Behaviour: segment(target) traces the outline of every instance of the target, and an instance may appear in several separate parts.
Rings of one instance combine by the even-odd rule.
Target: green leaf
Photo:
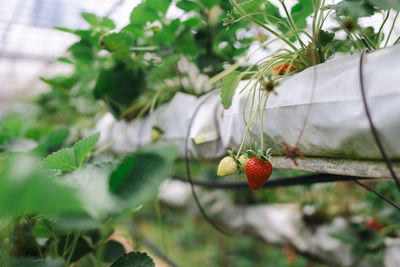
[[[58,128],[60,129],[56,129],[51,132],[44,138],[40,141],[38,147],[35,151],[42,155],[47,155],[52,149],[57,148],[63,144],[68,137],[69,135],[69,130],[66,128]]]
[[[68,48],[68,51],[71,52],[71,53],[75,60],[83,62],[88,63],[92,61],[94,57],[94,53],[93,46],[90,42],[85,40],[82,40],[72,45]]]
[[[319,43],[323,46],[325,46],[331,42],[334,38],[335,34],[334,32],[330,32],[322,30],[321,29],[318,35],[318,39]]]
[[[306,21],[307,17],[313,13],[313,2],[308,0],[299,0],[297,4],[292,7],[291,11],[291,15],[294,21],[294,22],[299,30],[304,29],[308,26]]]
[[[71,171],[77,169],[81,167],[84,160],[87,155],[94,147],[100,137],[100,133],[96,133],[78,142],[71,148],[65,148],[53,153],[47,157],[43,161],[43,168],[49,170]]]
[[[146,6],[154,10],[160,11],[161,13],[165,14],[167,11],[171,3],[171,0],[147,0],[146,2]]]
[[[152,147],[125,157],[118,167],[112,172],[109,182],[109,187],[111,192],[120,198],[125,200],[132,206],[134,206],[150,199],[155,195],[161,182],[169,175],[172,161],[177,155],[177,146],[162,146],[160,147],[154,146]]]
[[[122,112],[131,105],[133,101],[144,89],[146,87],[145,74],[141,69],[133,70],[129,68],[126,64],[121,63],[110,69],[104,69],[99,73],[93,93],[96,98],[104,99],[110,111],[118,119]]]
[[[32,167],[38,167],[34,162],[25,157],[20,159],[14,157],[5,162],[0,162],[0,164],[5,163],[8,168],[13,167],[5,172],[1,173],[0,186],[0,214],[3,216],[20,216],[28,214],[37,214],[52,215],[69,214],[82,211],[81,203],[76,194],[76,190],[60,184],[49,177],[44,176],[39,170],[32,169]],[[19,167],[24,170],[12,171],[11,169]]]
[[[134,41],[134,38],[132,34],[126,31],[122,31],[117,33],[112,33],[103,37],[102,42],[103,42],[105,47],[112,51],[121,50],[129,51],[130,45],[131,47]]]
[[[346,0],[334,5],[327,5],[328,8],[336,10],[337,15],[342,16],[350,17],[351,18],[355,18],[369,16],[373,15],[375,10],[374,9],[370,4],[364,1],[356,1]]]
[[[117,260],[121,255],[125,254],[125,250],[122,244],[114,240],[110,240],[104,244],[104,248],[102,261],[105,262],[113,262]]]
[[[398,0],[367,0],[368,2],[369,3],[373,5],[378,8],[385,9],[391,9],[400,10],[400,1]]]
[[[35,237],[44,238],[48,238],[53,236],[52,231],[51,231],[49,226],[44,219],[36,223],[33,228],[32,231],[35,236]]]
[[[146,6],[145,3],[141,3],[133,9],[130,16],[130,20],[131,24],[139,26],[143,26],[148,22],[152,22],[159,19],[159,17],[156,11]]]
[[[154,267],[155,265],[154,261],[145,253],[136,252],[132,252],[123,255],[110,266],[112,267]]]
[[[59,57],[57,60],[57,61],[69,64],[74,64],[74,62],[70,59],[66,57]]]
[[[216,5],[221,1],[219,0],[199,0],[206,8],[210,9]]]
[[[54,29],[60,31],[70,33],[75,34],[75,30],[64,27],[54,27]]]
[[[128,198],[134,197],[135,199],[144,197],[148,192],[149,188],[155,187],[158,182],[166,177],[166,164],[162,157],[154,153],[139,152],[129,156],[125,157],[121,164],[118,167],[111,175],[110,180],[110,191],[123,198],[130,199]]]
[[[65,148],[53,153],[45,158],[44,157],[43,163],[42,165],[44,169],[49,170],[71,171],[77,169],[77,166],[75,156],[75,152],[73,148]]]
[[[184,21],[183,24],[184,25],[188,27],[200,27],[204,24],[202,24],[202,20],[200,18],[194,17],[195,18],[191,18]]]
[[[104,17],[101,22],[101,26],[102,26],[108,29],[108,30],[112,30],[116,28],[116,26],[113,20],[110,19],[106,17]]]
[[[198,9],[200,8],[197,3],[196,3],[192,1],[187,0],[183,0],[178,2],[177,1],[176,6],[179,8],[187,12]]]
[[[100,22],[98,18],[95,14],[84,12],[80,15],[82,15],[83,19],[87,22],[93,27],[99,26],[100,24]]]
[[[76,162],[78,167],[81,167],[83,162],[87,155],[95,146],[100,137],[100,133],[96,133],[80,141],[74,145],[74,149],[76,158]]]
[[[221,101],[225,109],[227,109],[231,106],[232,100],[233,97],[241,79],[241,73],[238,71],[233,71],[224,77],[223,82],[223,86],[221,92]]]

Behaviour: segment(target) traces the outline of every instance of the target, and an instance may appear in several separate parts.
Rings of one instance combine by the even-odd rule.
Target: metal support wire
[[[399,180],[385,151],[374,123],[373,122],[371,114],[368,106],[365,89],[363,75],[363,66],[365,53],[368,51],[363,50],[360,56],[359,67],[359,76],[362,99],[366,115],[368,119],[371,131],[373,135],[375,142],[388,169],[394,181],[400,193],[400,185]],[[363,184],[356,180],[355,183],[372,192],[380,198],[396,208],[400,210],[400,206],[394,202],[367,185]]]
[[[385,163],[386,163],[388,169],[391,175],[394,180],[399,191],[400,193],[400,183],[398,178],[396,174],[393,169],[392,165],[385,151],[381,141],[377,130],[374,123],[373,122],[371,114],[368,106],[365,89],[363,75],[363,68],[364,56],[367,50],[363,50],[360,56],[359,69],[360,88],[361,90],[362,98],[365,111],[367,117],[370,125],[370,128],[377,146]]]
[[[373,178],[361,177],[347,176],[343,175],[323,174],[314,174],[310,175],[303,175],[299,176],[291,177],[278,178],[270,180],[266,183],[259,189],[271,189],[279,187],[285,187],[301,185],[309,185],[319,183],[342,182],[362,180],[376,180]],[[232,182],[206,181],[192,180],[193,185],[211,189],[220,189],[243,190],[249,190],[248,182]],[[172,179],[187,182],[187,180],[179,176],[173,176]],[[379,178],[380,181],[384,178]]]
[[[230,236],[235,236],[241,234],[243,227],[242,227],[237,231],[229,231],[222,228],[208,216],[206,212],[202,206],[198,198],[194,185],[191,174],[190,165],[188,145],[190,137],[190,133],[193,122],[198,112],[203,104],[212,96],[214,92],[212,92],[201,101],[198,105],[194,111],[189,123],[185,139],[184,154],[186,168],[187,180],[190,184],[192,193],[194,200],[202,215],[210,225],[214,227],[217,231],[225,235]]]

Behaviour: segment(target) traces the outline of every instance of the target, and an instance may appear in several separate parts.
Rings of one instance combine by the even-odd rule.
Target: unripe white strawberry
[[[238,170],[238,168],[237,164],[234,159],[230,156],[226,156],[220,161],[217,172],[217,176],[221,177],[235,174]]]
[[[154,125],[151,131],[151,137],[150,135],[151,141],[152,143],[156,143],[161,137],[163,133],[163,132],[159,127],[155,126]]]
[[[240,164],[240,168],[242,172],[245,172],[245,168],[247,163],[250,159],[247,155],[241,155],[238,160],[239,160]]]

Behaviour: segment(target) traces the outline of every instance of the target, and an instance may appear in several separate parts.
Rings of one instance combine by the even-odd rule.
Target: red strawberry
[[[382,224],[377,221],[373,219],[367,219],[365,222],[365,226],[370,229],[378,231],[380,231],[385,227]]]
[[[274,68],[274,71],[275,73],[280,72],[277,74],[281,75],[285,75],[287,71],[287,70],[290,66],[289,72],[287,73],[290,73],[296,70],[290,63],[285,63],[282,68],[282,64],[281,64]]]
[[[268,161],[264,161],[255,156],[248,161],[245,169],[248,182],[250,189],[255,190],[257,190],[263,186],[271,175],[272,173],[272,164]]]

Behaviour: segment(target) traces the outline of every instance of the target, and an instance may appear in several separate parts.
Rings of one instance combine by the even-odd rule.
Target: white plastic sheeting
[[[303,155],[348,158],[373,159],[382,159],[374,141],[361,98],[359,78],[359,54],[334,59],[289,77],[276,89],[277,95],[271,95],[264,111],[264,125],[263,129],[265,146],[273,148],[273,154],[283,154],[282,140],[293,146],[296,142],[309,106],[314,74],[316,83],[310,114],[300,145]],[[162,106],[149,115],[137,121],[129,123],[122,121],[116,122],[110,114],[105,115],[95,129],[102,132],[101,144],[111,142],[111,149],[119,153],[132,152],[140,147],[150,143],[150,134],[152,126],[157,125],[165,132],[160,141],[177,141],[180,145],[180,157],[184,156],[184,142],[190,119],[193,113],[204,97],[208,98],[200,108],[194,120],[190,134],[189,150],[192,158],[199,159],[214,159],[225,155],[225,149],[238,148],[246,128],[242,113],[248,89],[241,94],[237,94],[247,81],[240,82],[231,106],[227,111],[223,109],[217,91],[198,99],[192,96],[178,93],[169,104]],[[400,46],[395,46],[365,54],[364,78],[369,107],[373,119],[383,141],[385,149],[391,158],[400,158],[400,86],[398,79],[400,72]],[[259,122],[253,132],[259,137]],[[249,110],[245,110],[248,117]]]

